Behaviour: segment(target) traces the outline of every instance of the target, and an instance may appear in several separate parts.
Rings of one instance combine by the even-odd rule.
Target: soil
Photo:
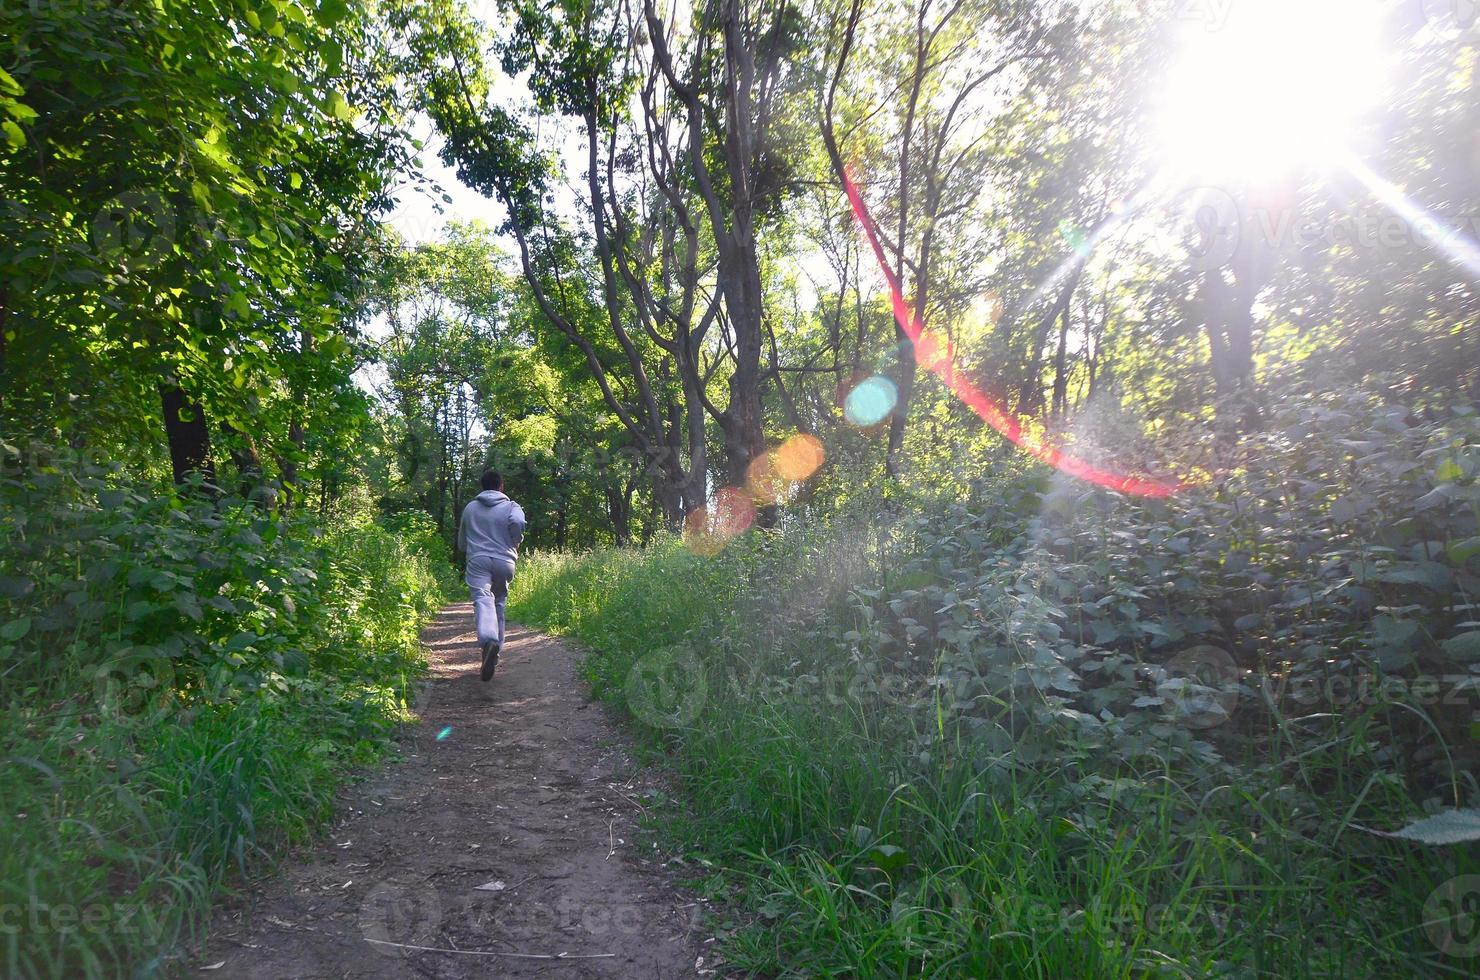
[[[217,978],[465,977],[510,976],[675,978],[714,974],[705,964],[699,900],[678,888],[652,843],[638,844],[637,825],[643,797],[661,787],[655,775],[635,766],[617,726],[583,691],[572,652],[553,638],[512,626],[495,678],[481,683],[470,603],[444,609],[423,634],[432,670],[416,704],[422,723],[405,747],[405,759],[346,790],[331,834],[309,852],[292,856],[272,879],[217,915],[204,953],[189,973]]]

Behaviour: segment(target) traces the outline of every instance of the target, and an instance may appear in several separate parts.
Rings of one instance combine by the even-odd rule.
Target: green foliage
[[[178,499],[131,480],[118,466],[95,466],[67,452],[31,448],[25,460],[8,456],[0,485],[0,619],[9,625],[0,641],[0,795],[7,809],[0,851],[0,901],[9,916],[0,944],[0,972],[15,976],[154,974],[178,961],[198,934],[214,894],[286,843],[303,840],[329,817],[335,789],[349,769],[383,757],[396,724],[408,718],[409,686],[421,669],[417,627],[447,594],[450,559],[426,517],[402,517],[395,526],[343,519],[324,524],[306,518],[278,519],[247,506],[218,509],[196,498]]]
[[[970,500],[913,506],[892,519],[876,505],[812,526],[739,538],[716,558],[695,557],[675,542],[644,551],[526,558],[512,597],[512,614],[568,631],[591,648],[586,669],[601,696],[629,707],[674,768],[681,799],[665,813],[664,828],[709,873],[700,883],[730,897],[742,923],[726,954],[749,970],[811,974],[1076,976],[1426,974],[1460,965],[1422,938],[1425,900],[1444,879],[1476,870],[1472,846],[1426,850],[1362,830],[1400,828],[1417,814],[1475,805],[1477,668],[1467,651],[1480,568],[1465,544],[1477,533],[1476,416],[1467,410],[1433,422],[1351,395],[1282,405],[1236,469],[1169,502],[1140,502],[1006,468],[977,481]],[[694,651],[703,667],[704,708],[677,726],[633,703],[629,678],[650,652],[678,644]]]
[[[605,414],[599,390],[586,373],[586,365],[536,309],[527,284],[510,273],[509,262],[485,225],[452,225],[448,242],[422,245],[388,256],[380,267],[371,309],[383,316],[390,330],[380,352],[387,379],[379,388],[386,438],[394,447],[398,472],[377,481],[378,505],[387,512],[414,506],[431,513],[448,541],[454,538],[459,510],[477,490],[480,472],[488,466],[504,474],[507,489],[529,516],[528,546],[561,548],[601,541],[621,544],[651,525],[633,506],[643,463],[620,427]]]
[[[499,0],[496,31],[459,0],[52,2],[0,6],[0,426],[14,447],[0,441],[0,794],[14,813],[0,858],[0,911],[26,905],[25,929],[0,932],[6,974],[103,974],[168,967],[228,872],[323,821],[335,780],[382,753],[417,667],[416,626],[450,586],[445,541],[482,465],[498,466],[531,515],[530,546],[618,544],[683,524],[726,483],[768,485],[764,447],[802,430],[823,441],[827,463],[757,515],[768,528],[705,558],[666,538],[647,551],[533,557],[519,572],[515,614],[573,632],[592,646],[589,679],[669,750],[688,803],[669,826],[725,868],[707,882],[751,910],[729,956],[761,972],[1074,976],[1425,973],[1457,968],[1438,945],[1412,942],[1435,881],[1473,869],[1480,676],[1480,434],[1473,292],[1453,228],[1473,214],[1474,40],[1431,9],[1386,18],[1390,97],[1347,135],[1364,167],[1297,170],[1277,186],[1177,187],[1155,138],[1155,101],[1187,18],[1159,4],[839,3],[631,7]],[[377,223],[422,146],[402,132],[406,105],[427,112],[463,182],[503,203],[517,261],[476,225],[454,227],[447,242],[400,250]],[[1196,488],[1164,503],[1116,499],[1009,455],[950,386],[964,379],[1020,414],[1027,437],[1190,477]],[[940,375],[917,371],[837,184],[848,167],[871,203],[903,296],[950,355]],[[843,417],[847,391],[874,373],[899,382],[893,416],[860,428]],[[362,327],[382,333],[383,412],[369,412]],[[162,492],[166,448],[178,483],[191,472],[241,493]],[[61,908],[102,912],[96,928],[57,923]],[[577,154],[588,171],[574,199],[559,190]]]
[[[99,0],[59,0],[0,7],[0,111],[26,122],[27,136],[0,156],[0,335],[0,418],[8,432],[91,446],[131,458],[162,445],[160,386],[179,386],[194,403],[186,423],[206,419],[233,452],[247,449],[293,483],[301,464],[324,462],[351,439],[352,419],[364,414],[353,393],[352,293],[379,231],[365,220],[387,204],[386,188],[409,159],[392,101],[394,80],[385,70],[384,30],[369,8],[341,3],[106,3]]]
[[[1447,845],[1472,842],[1480,839],[1480,809],[1449,810],[1415,822],[1392,835],[1405,839],[1418,841],[1426,844]]]

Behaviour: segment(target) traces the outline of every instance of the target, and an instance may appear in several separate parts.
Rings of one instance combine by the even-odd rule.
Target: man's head
[[[481,488],[486,491],[503,491],[504,483],[502,476],[496,471],[490,469],[484,471],[480,479]]]

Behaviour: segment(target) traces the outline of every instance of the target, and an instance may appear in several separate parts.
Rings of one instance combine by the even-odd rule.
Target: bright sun
[[[1382,13],[1380,0],[1207,0],[1205,17],[1189,19],[1162,93],[1159,134],[1164,162],[1186,178],[1267,181],[1298,167],[1319,166],[1336,160],[1347,146],[1356,122],[1381,98],[1383,79]]]

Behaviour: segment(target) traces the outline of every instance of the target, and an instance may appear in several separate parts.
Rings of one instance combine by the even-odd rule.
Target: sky
[[[418,112],[408,127],[411,136],[424,144],[418,155],[422,174],[440,187],[440,192],[408,180],[396,196],[396,205],[384,219],[410,246],[445,240],[449,224],[480,221],[495,229],[504,222],[507,213],[501,204],[460,183],[453,168],[444,164],[437,153],[443,144],[430,118]],[[491,96],[506,107],[520,112],[535,128],[540,147],[560,154],[565,183],[554,184],[552,212],[566,218],[578,213],[585,196],[575,184],[584,181],[587,164],[586,136],[579,125],[569,120],[552,120],[535,114],[524,81],[497,74]],[[806,309],[815,298],[817,285],[834,279],[820,252],[800,241],[793,244],[800,251],[791,258],[798,276],[802,305]],[[475,17],[496,26],[501,18],[491,0],[474,0],[470,5]],[[496,238],[507,253],[517,254],[517,246],[511,235],[500,235]],[[372,337],[385,336],[384,323],[371,323],[368,331]]]
[[[432,122],[423,116],[415,121],[411,128],[414,137],[423,141],[424,148],[419,155],[423,173],[437,183],[451,200],[450,204],[413,186],[406,186],[397,196],[397,205],[385,220],[411,245],[441,240],[449,223],[481,220],[495,228],[504,220],[505,212],[501,205],[464,185],[458,180],[453,169],[443,164],[437,152],[443,141],[435,134]]]
[[[443,164],[438,154],[443,143],[430,119],[418,112],[409,127],[412,137],[422,141],[424,148],[419,154],[422,173],[439,184],[451,203],[408,186],[397,195],[397,206],[385,220],[411,245],[443,240],[448,223],[481,220],[495,228],[505,219],[504,209],[495,201],[465,186],[457,179],[454,169]],[[494,81],[492,95],[507,106],[527,106],[529,101],[526,90],[518,80],[507,78],[500,71]],[[499,25],[503,20],[492,0],[469,0],[468,7],[473,16],[486,25]]]

